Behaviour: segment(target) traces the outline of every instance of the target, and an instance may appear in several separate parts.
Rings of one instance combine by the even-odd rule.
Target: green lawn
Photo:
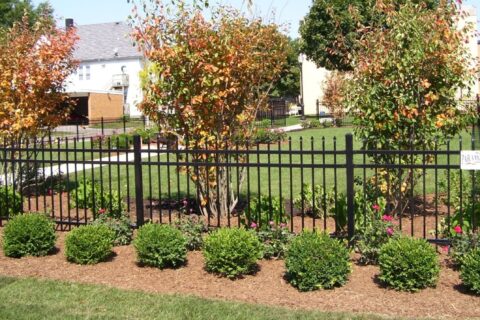
[[[348,319],[361,319],[370,320],[383,318],[372,315],[358,315],[339,313],[329,313],[306,311],[296,311],[283,308],[268,307],[259,305],[211,300],[179,295],[162,295],[114,289],[101,286],[75,284],[62,282],[31,279],[20,279],[0,277],[0,319],[134,319],[161,319],[166,320],[203,319],[207,320],[219,319],[223,320],[234,319],[256,320],[265,319],[313,319],[321,320]]]

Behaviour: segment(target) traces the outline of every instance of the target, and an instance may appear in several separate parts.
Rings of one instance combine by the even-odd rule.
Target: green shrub
[[[383,281],[387,286],[397,290],[408,291],[416,291],[428,287],[434,287],[438,279],[440,269],[438,257],[433,246],[423,239],[417,239],[409,237],[401,237],[396,239],[392,239],[381,248],[379,258],[380,274],[379,279]]]
[[[273,130],[268,129],[260,128],[255,133],[252,138],[255,143],[264,144],[271,144],[281,142],[285,140],[287,136],[285,132],[284,131],[279,129]]]
[[[54,248],[56,239],[54,223],[46,216],[42,214],[24,214],[13,217],[7,224],[4,229],[3,238],[3,246],[4,254],[9,257],[21,257],[29,255],[34,256],[43,256],[49,253]]]
[[[335,239],[330,238],[327,234],[321,234],[305,231],[293,239],[287,249],[285,261],[287,279],[290,283],[301,291],[310,291],[320,289],[327,289],[343,285],[347,282],[351,270],[350,255],[349,251],[343,243]]]
[[[114,190],[110,191],[105,185],[102,192],[101,185],[97,182],[93,182],[89,180],[85,180],[80,182],[77,188],[70,193],[70,203],[72,208],[82,208],[90,209],[97,214],[100,211],[105,211],[109,216],[119,218],[126,209],[126,204],[122,201],[120,199],[118,192]]]
[[[11,187],[4,186],[0,186],[0,217],[12,216],[21,212],[21,206],[22,202],[21,195],[17,192]]]
[[[284,257],[287,247],[289,243],[293,237],[293,233],[290,232],[286,224],[282,223],[279,225],[275,225],[272,221],[267,228],[263,228],[258,230],[257,235],[259,239],[263,244],[263,259],[280,259]]]
[[[463,264],[463,260],[468,253],[476,249],[480,249],[480,233],[474,233],[470,232],[466,233],[461,232],[457,233],[451,238],[452,240],[451,252],[450,253],[452,257],[454,262],[457,266],[461,266]]]
[[[203,220],[197,217],[189,217],[185,218],[175,221],[175,227],[181,231],[187,241],[187,248],[190,250],[200,250],[203,245],[203,237],[204,233],[208,232],[208,228]]]
[[[95,264],[101,262],[111,255],[115,233],[110,228],[105,225],[86,225],[74,229],[67,234],[65,242],[65,253],[67,260],[79,264]]]
[[[116,218],[110,216],[106,214],[99,214],[96,219],[91,223],[94,225],[104,225],[111,229],[115,233],[113,245],[116,246],[121,246],[130,244],[132,240],[133,234],[130,218],[127,213],[123,213],[120,217]]]
[[[462,258],[462,263],[460,271],[460,277],[463,283],[468,289],[477,294],[480,295],[480,248],[476,248],[465,255],[463,259]]]
[[[220,228],[212,233],[205,239],[203,253],[205,259],[206,269],[211,272],[217,273],[231,279],[236,278],[254,271],[258,260],[262,257],[262,245],[258,238],[253,231],[249,231],[243,228]]]
[[[111,146],[112,148],[123,149],[130,149],[133,144],[133,136],[129,134],[125,133],[123,133],[116,136],[112,136],[111,139]]]
[[[187,241],[180,231],[172,226],[168,225],[154,224],[146,224],[139,229],[134,244],[136,250],[139,263],[145,265],[159,268],[172,267],[177,267],[184,264],[187,259]]]
[[[148,128],[142,129],[144,128],[140,128],[135,130],[134,134],[139,135],[141,138],[142,143],[146,144],[150,143],[156,138],[158,134],[158,130],[157,130],[154,128]]]
[[[287,222],[287,219],[284,206],[282,200],[277,197],[270,197],[263,195],[258,196],[260,197],[255,197],[250,200],[249,207],[245,211],[245,218],[243,222],[245,226],[249,227],[253,224],[255,229],[258,225],[261,228],[265,228],[269,226],[270,222],[272,222],[277,225]]]

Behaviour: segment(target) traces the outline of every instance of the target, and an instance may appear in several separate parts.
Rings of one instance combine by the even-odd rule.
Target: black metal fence
[[[457,224],[473,229],[477,227],[480,217],[478,182],[480,178],[474,171],[460,171],[460,150],[465,149],[476,149],[476,141],[466,134],[430,150],[363,150],[361,143],[348,134],[343,139],[325,138],[292,139],[274,144],[236,144],[227,150],[216,148],[206,150],[158,140],[152,143],[135,136],[133,141],[123,141],[118,137],[98,140],[91,138],[56,139],[51,137],[29,142],[20,146],[4,140],[0,148],[0,225],[18,211],[48,212],[62,230],[90,222],[103,210],[127,212],[135,225],[140,225],[147,221],[170,223],[187,215],[198,215],[204,218],[210,227],[248,225],[253,222],[260,224],[273,222],[287,224],[292,231],[297,232],[306,229],[324,230],[335,235],[353,237],[356,229],[366,222],[380,198],[384,203],[383,213],[392,216],[396,225],[405,233],[437,242],[447,241],[453,227]],[[208,202],[219,204],[222,200],[220,195],[226,193],[227,210],[220,214],[202,211]],[[379,164],[372,162],[372,157],[389,154],[392,162]],[[202,175],[209,183],[199,185]],[[228,183],[219,183],[222,174]]]
[[[84,137],[86,138],[98,136],[110,136],[125,133],[131,133],[138,129],[144,129],[152,125],[145,116],[137,117],[125,117],[127,116],[119,118],[108,118],[90,119],[70,120],[66,123],[56,128],[52,131],[52,135],[56,138],[58,137],[62,138],[79,139]]]

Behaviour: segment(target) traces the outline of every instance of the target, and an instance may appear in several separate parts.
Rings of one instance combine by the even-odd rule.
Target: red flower
[[[389,215],[383,215],[382,220],[386,222],[391,222],[393,219],[393,217]]]
[[[394,232],[393,228],[389,227],[386,229],[386,233],[390,236],[391,236],[395,233]]]
[[[47,193],[49,196],[53,195],[53,190],[52,189],[48,189]]]
[[[454,229],[455,233],[460,234],[463,232],[461,227],[457,225],[457,226],[454,227]]]
[[[446,252],[447,253],[449,249],[449,248],[448,244],[447,246],[442,246],[443,253],[444,252]]]
[[[107,211],[106,210],[102,208],[103,209],[99,209],[98,212],[99,214],[103,214]]]
[[[380,206],[378,204],[374,204],[372,207],[374,210],[378,212],[380,210]]]

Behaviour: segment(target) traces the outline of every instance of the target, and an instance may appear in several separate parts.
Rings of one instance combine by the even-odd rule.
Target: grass
[[[333,313],[293,310],[282,308],[240,303],[204,299],[188,296],[151,294],[140,292],[119,290],[102,286],[88,285],[43,280],[0,277],[0,319],[7,319],[109,319],[163,319],[168,320],[199,319],[220,319],[224,320],[235,319],[257,320],[278,319],[318,320],[327,319],[361,319],[370,320],[383,318],[373,315],[358,315],[342,313]]]

